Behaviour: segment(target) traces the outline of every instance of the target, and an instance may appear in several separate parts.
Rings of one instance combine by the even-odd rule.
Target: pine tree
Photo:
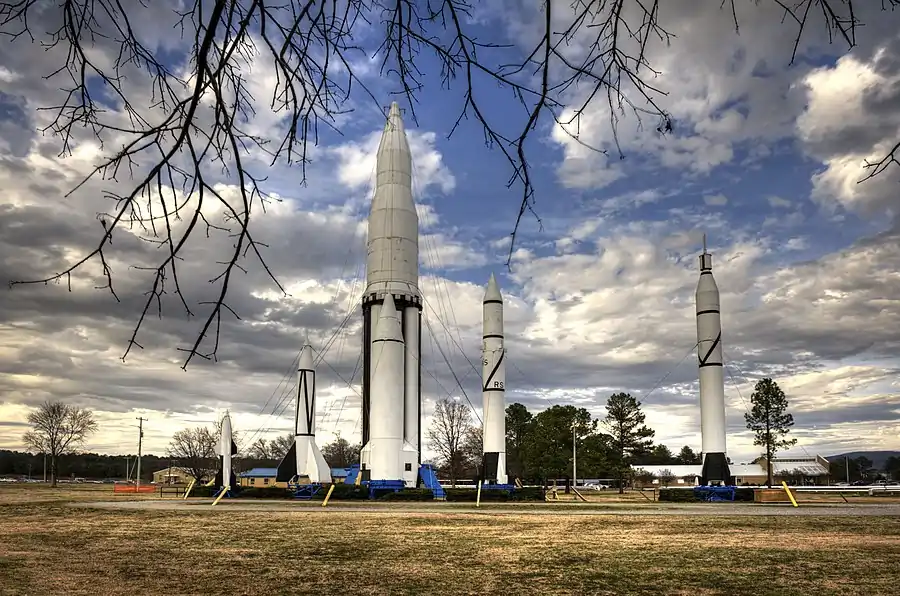
[[[640,407],[641,403],[628,393],[617,393],[610,396],[606,405],[607,415],[602,424],[610,435],[610,450],[619,484],[619,494],[624,492],[623,480],[635,455],[644,453],[649,450],[652,445],[653,430],[644,425],[645,416]]]
[[[754,445],[765,446],[767,466],[767,485],[772,486],[772,460],[777,452],[789,448],[798,442],[796,438],[786,438],[794,422],[792,415],[786,412],[788,403],[786,396],[777,383],[770,378],[765,378],[757,382],[751,397],[752,410],[744,415],[748,429],[755,432]]]

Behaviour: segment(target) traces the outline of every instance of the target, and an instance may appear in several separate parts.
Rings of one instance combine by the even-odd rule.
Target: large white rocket
[[[482,388],[483,392],[483,479],[488,484],[507,484],[507,477],[505,445],[506,441],[505,420],[505,360],[503,306],[503,299],[493,273],[489,280],[483,300]]]
[[[310,484],[328,483],[332,481],[330,468],[315,440],[316,398],[316,377],[311,346],[306,342],[301,351],[298,366],[294,443],[278,466],[276,482],[288,482],[297,477],[308,477]]]
[[[420,462],[421,356],[421,319],[422,303],[418,285],[418,218],[412,194],[412,160],[399,106],[396,102],[391,105],[377,154],[375,191],[368,222],[367,255],[367,285],[362,299],[363,320],[362,442],[361,461],[362,479],[376,481],[402,481],[409,487],[416,486]]]
[[[700,275],[696,292],[696,304],[702,447],[702,461],[701,484],[725,484],[731,479],[726,456],[726,419],[725,412],[723,356],[719,290],[712,273],[712,256],[706,251],[706,238],[704,234],[703,252],[700,256]]]

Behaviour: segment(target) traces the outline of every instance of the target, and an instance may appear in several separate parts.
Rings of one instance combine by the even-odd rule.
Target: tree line
[[[587,409],[557,405],[534,414],[519,402],[506,407],[506,450],[508,475],[529,483],[543,483],[551,479],[572,479],[573,446],[577,455],[578,478],[615,479],[621,492],[627,480],[641,475],[640,466],[658,466],[701,463],[701,455],[685,444],[676,454],[664,445],[652,442],[656,432],[647,426],[640,402],[628,393],[613,393],[607,400],[605,418],[595,420]],[[78,448],[99,428],[90,410],[48,400],[27,417],[32,428],[22,438],[33,452],[0,451],[0,474],[43,478],[45,467],[51,484],[61,477],[106,478],[134,478],[136,456],[80,453]],[[458,399],[444,398],[437,403],[431,426],[426,430],[426,442],[436,455],[431,462],[450,483],[479,478],[482,454],[482,428],[474,422],[471,408]],[[163,456],[142,455],[141,481],[150,481],[154,472],[170,466],[180,468],[199,481],[210,477],[217,470],[222,419],[213,424],[176,431]],[[785,395],[776,382],[769,378],[758,381],[750,398],[752,408],[745,414],[746,427],[754,432],[754,444],[761,446],[771,462],[777,453],[795,444],[797,439],[787,437],[794,422]],[[239,452],[232,462],[237,473],[253,467],[276,467],[295,441],[291,433],[268,440],[259,437],[247,447],[245,433],[236,428],[232,434]],[[855,458],[848,463],[842,459],[831,462],[830,477],[835,480],[875,480],[881,476],[866,457]],[[360,444],[352,444],[339,435],[321,448],[328,465],[340,468],[359,463]],[[884,472],[900,478],[900,457],[889,457]],[[670,483],[675,476],[668,472],[660,482]],[[768,483],[773,482],[770,468]]]

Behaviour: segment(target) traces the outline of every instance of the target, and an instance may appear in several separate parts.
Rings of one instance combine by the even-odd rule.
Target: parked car
[[[610,486],[605,484],[599,483],[590,483],[585,485],[581,488],[588,490],[605,490],[610,488]]]

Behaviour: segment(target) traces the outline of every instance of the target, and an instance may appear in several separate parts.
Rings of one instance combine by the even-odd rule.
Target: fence
[[[114,486],[114,493],[152,493],[156,491],[156,487],[152,485],[146,485],[116,484]]]

